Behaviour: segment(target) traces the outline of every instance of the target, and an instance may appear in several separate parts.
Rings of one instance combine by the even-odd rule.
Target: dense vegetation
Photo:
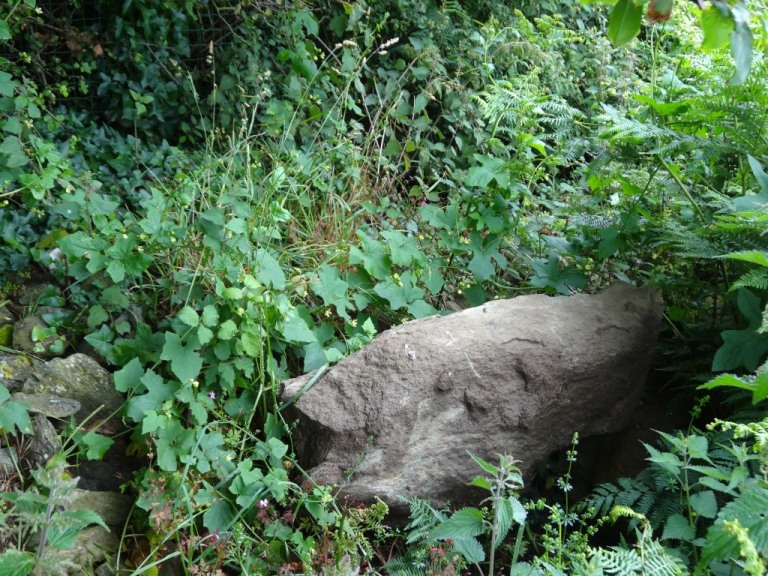
[[[514,574],[764,574],[768,554],[768,441],[765,295],[768,290],[768,81],[765,3],[714,2],[702,10],[691,3],[618,1],[613,8],[564,0],[531,2],[384,0],[321,2],[130,0],[13,1],[0,7],[0,228],[0,300],[12,299],[17,285],[45,270],[51,285],[45,304],[58,309],[35,337],[63,354],[83,340],[114,373],[116,387],[129,398],[120,417],[131,426],[132,447],[147,463],[126,487],[137,499],[120,558],[135,574],[155,573],[174,558],[190,574],[364,573],[413,574],[495,573],[500,565]],[[689,429],[660,436],[641,475],[601,486],[578,507],[568,503],[575,443],[559,486],[562,498],[526,501],[513,460],[478,461],[489,496],[482,509],[433,510],[427,502],[413,501],[411,524],[400,533],[387,529],[381,504],[359,509],[334,500],[334,487],[302,483],[276,393],[281,380],[333,363],[397,322],[519,294],[594,291],[616,281],[660,285],[665,296],[665,326],[658,364],[694,415]],[[55,565],[31,546],[30,535],[52,529],[51,501],[68,480],[64,459],[101,457],[112,440],[71,426],[66,453],[35,473],[21,470],[0,496],[1,574],[55,573]],[[0,428],[6,446],[22,441],[26,414],[0,386]],[[590,539],[609,516],[627,529],[619,541],[602,548]],[[70,518],[72,534],[91,522]],[[659,22],[639,24],[647,7]],[[709,403],[696,386],[718,395]]]

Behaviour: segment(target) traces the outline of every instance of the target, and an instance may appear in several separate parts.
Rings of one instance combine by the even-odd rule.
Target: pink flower
[[[269,502],[267,499],[263,499],[259,501],[259,507],[263,508],[267,508],[269,504]]]
[[[211,400],[215,400],[216,396],[216,395],[214,391],[210,391],[209,393],[209,397]]]

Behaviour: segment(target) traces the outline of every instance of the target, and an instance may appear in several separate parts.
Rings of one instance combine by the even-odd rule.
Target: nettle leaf
[[[740,545],[733,532],[726,523],[738,522],[740,526],[744,528],[759,554],[764,555],[768,552],[768,503],[768,489],[757,484],[752,484],[743,493],[723,507],[717,517],[716,523],[708,529],[701,562],[708,563],[713,560],[722,560],[740,557]]]
[[[484,533],[485,529],[484,518],[483,512],[476,508],[465,508],[456,512],[446,521],[438,525],[435,529],[430,532],[430,540],[445,540],[449,539],[453,540],[473,538]]]
[[[628,43],[639,34],[642,22],[643,8],[635,4],[634,0],[619,0],[612,10],[609,19],[607,35],[614,45],[618,47],[622,46]]]
[[[35,553],[22,551],[12,549],[8,549],[0,554],[0,573],[9,576],[27,576],[32,573],[37,563]]]
[[[195,380],[199,374],[202,367],[203,361],[201,355],[194,351],[195,346],[187,346],[183,345],[180,337],[176,334],[172,332],[165,332],[165,343],[161,355],[161,360],[171,361],[171,370],[180,381],[186,383]]]
[[[749,323],[747,328],[740,330],[727,330],[720,333],[724,343],[716,352],[712,366],[713,371],[718,372],[732,370],[742,367],[750,371],[755,371],[760,364],[768,351],[768,334],[761,334],[757,332],[762,323],[762,312],[761,299],[746,288],[738,290],[737,303],[740,310]]]
[[[684,516],[677,514],[673,514],[666,521],[661,538],[663,540],[672,540],[691,541],[695,536],[695,530]]]
[[[474,538],[467,539],[455,539],[453,549],[460,554],[471,563],[479,564],[485,560],[485,552],[482,545]]]
[[[714,492],[710,490],[706,490],[692,495],[689,500],[692,508],[696,513],[705,518],[716,518],[718,508],[716,498]]]
[[[349,308],[354,309],[348,295],[349,284],[340,278],[340,273],[337,268],[324,264],[319,271],[318,276],[318,282],[313,283],[311,287],[312,291],[323,299],[325,306],[334,306],[338,315],[343,318],[349,321],[350,317],[347,311]]]

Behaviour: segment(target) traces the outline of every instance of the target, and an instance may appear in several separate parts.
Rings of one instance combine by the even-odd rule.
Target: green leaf
[[[160,411],[163,402],[173,395],[177,388],[178,384],[167,383],[157,374],[150,369],[145,373],[141,379],[142,384],[146,387],[147,391],[145,394],[131,397],[127,402],[125,408],[125,415],[136,423],[142,422],[145,416],[146,410],[155,410]]]
[[[714,492],[710,490],[706,490],[692,495],[689,500],[692,508],[696,513],[705,518],[716,518],[718,507]]]
[[[728,253],[721,257],[744,261],[756,264],[764,267],[768,267],[768,252],[754,250],[750,251],[743,251]]]
[[[508,187],[510,180],[510,172],[505,159],[484,155],[476,154],[472,157],[481,165],[471,167],[467,172],[465,183],[468,186],[486,189],[494,179],[500,187]]]
[[[466,539],[455,539],[453,549],[464,557],[469,563],[479,564],[485,560],[485,553],[481,544],[473,538]]]
[[[391,276],[391,266],[389,256],[386,251],[384,244],[367,236],[363,231],[358,231],[358,236],[361,240],[361,247],[353,246],[350,250],[350,264],[357,264],[362,263],[365,270],[374,278],[382,279]]]
[[[727,13],[724,13],[722,9],[715,4],[710,4],[706,9],[701,12],[700,23],[703,33],[702,49],[707,50],[718,50],[727,47],[730,43],[730,36],[734,29],[734,23]]]
[[[392,310],[398,310],[404,307],[408,304],[423,298],[423,290],[414,285],[414,278],[412,272],[407,272],[398,279],[390,278],[382,282],[377,283],[374,288],[374,292],[388,301]]]
[[[0,404],[0,429],[10,434],[14,434],[16,429],[23,434],[29,435],[34,433],[33,427],[28,412],[28,404],[16,401],[8,401]]]
[[[478,281],[484,281],[494,276],[496,273],[493,263],[494,261],[502,268],[506,266],[507,262],[503,255],[497,250],[501,243],[501,237],[494,235],[490,235],[483,237],[477,232],[470,233],[470,242],[469,247],[472,251],[473,257],[468,266],[468,268],[473,274]]]
[[[768,351],[768,334],[761,334],[757,332],[762,323],[762,308],[760,298],[747,289],[743,288],[738,291],[737,302],[739,308],[750,324],[747,328],[740,330],[727,330],[720,333],[724,343],[716,352],[711,369],[716,372],[732,370],[743,367],[749,371],[754,371],[762,362],[765,355]]]
[[[221,340],[229,340],[233,338],[237,332],[238,328],[233,320],[229,319],[222,323],[219,327],[217,333],[217,338]]]
[[[436,527],[429,535],[430,540],[445,540],[450,539],[454,540],[471,538],[483,534],[485,529],[483,512],[476,508],[463,508],[455,513],[447,520]]]
[[[513,501],[507,498],[502,499],[497,501],[495,508],[495,515],[497,526],[496,540],[492,543],[494,548],[498,548],[505,538],[513,523],[515,511]]]
[[[200,320],[198,314],[192,307],[188,306],[184,306],[177,314],[177,318],[186,325],[192,327],[198,326]]]
[[[392,264],[404,267],[410,266],[414,262],[422,266],[426,265],[427,258],[420,249],[418,241],[415,237],[406,235],[396,230],[385,230],[381,234],[387,241],[387,245],[390,250]]]
[[[476,464],[485,472],[490,476],[495,477],[500,474],[500,468],[488,462],[480,457],[468,452],[469,455]]]
[[[747,9],[738,5],[730,6],[731,13],[734,19],[735,27],[731,35],[731,53],[736,67],[736,71],[730,81],[731,84],[740,84],[745,81],[749,73],[751,67],[753,55],[753,46],[752,35],[749,25],[749,21],[750,17]]]
[[[752,484],[734,500],[728,503],[719,513],[715,524],[708,530],[701,560],[707,564],[713,560],[726,560],[740,557],[740,546],[735,536],[725,523],[737,521],[747,532],[758,553],[764,556],[768,551],[768,502],[768,489],[757,484]]]
[[[691,541],[695,536],[695,531],[686,518],[679,514],[673,514],[666,521],[661,538],[663,540],[672,540]]]
[[[25,166],[29,163],[29,159],[23,148],[22,144],[18,137],[14,136],[8,136],[0,145],[0,165],[3,165],[7,168],[16,168]],[[5,157],[3,161],[3,156]]]
[[[116,390],[123,393],[136,389],[141,384],[141,379],[144,375],[144,371],[141,362],[138,358],[133,358],[122,368],[114,373],[114,381]]]
[[[12,34],[10,28],[8,24],[5,20],[0,19],[0,41],[12,40]]]
[[[27,576],[31,574],[34,569],[36,564],[35,555],[31,552],[27,552],[11,549],[6,549],[0,556],[0,574],[8,576]]]
[[[316,338],[313,332],[305,320],[300,316],[298,308],[292,308],[278,325],[278,331],[286,341],[296,343],[308,343],[315,342]]]
[[[643,11],[642,7],[635,4],[633,0],[619,0],[612,10],[609,19],[608,29],[607,33],[609,38],[615,46],[619,47],[628,43],[638,35],[640,31]]]
[[[285,275],[278,261],[267,251],[261,248],[256,250],[255,255],[255,277],[265,285],[271,287],[276,290],[282,290],[286,284],[286,280]]]
[[[155,442],[157,449],[157,463],[160,468],[167,472],[172,472],[176,470],[178,461],[181,457],[186,457],[195,444],[195,431],[184,428],[178,420],[170,419],[165,426],[157,431]]]
[[[323,264],[318,273],[318,282],[312,284],[311,290],[323,299],[325,306],[334,306],[338,315],[343,318],[349,321],[350,319],[347,309],[353,308],[348,295],[349,284],[340,278],[340,273],[338,269],[327,264]]]
[[[759,162],[752,156],[748,154],[748,160],[752,172],[761,190],[761,196],[765,196],[768,197],[768,176]]]
[[[165,332],[165,343],[160,358],[171,362],[171,370],[180,382],[187,383],[196,379],[199,374],[202,367],[203,361],[202,357],[195,351],[193,346],[183,346],[181,339],[177,334],[170,332]]]
[[[114,443],[114,440],[106,436],[91,431],[82,436],[82,441],[87,447],[86,457],[90,460],[101,460],[105,454]]]
[[[218,323],[219,319],[219,315],[217,310],[215,306],[211,304],[207,304],[203,309],[202,316],[202,324],[207,327],[211,328],[215,327]]]
[[[225,533],[230,527],[236,516],[231,504],[226,499],[220,499],[203,513],[203,524],[209,532],[216,532]]]

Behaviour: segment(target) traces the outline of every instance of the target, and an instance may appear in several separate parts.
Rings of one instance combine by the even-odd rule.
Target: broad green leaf
[[[206,529],[210,532],[216,532],[225,533],[230,527],[236,516],[232,507],[226,499],[220,499],[206,510],[203,516],[203,523]]]
[[[239,300],[243,298],[243,293],[241,289],[236,287],[228,287],[223,290],[222,295],[225,299],[234,300]]]
[[[217,310],[215,306],[211,304],[207,304],[203,309],[202,316],[202,321],[203,325],[209,328],[215,327],[218,323],[219,319],[219,315]]]
[[[714,3],[709,5],[701,12],[700,23],[703,33],[702,49],[707,50],[717,50],[727,47],[730,43],[730,38],[734,28],[734,23],[731,17],[718,6]]]
[[[220,325],[217,332],[217,338],[221,340],[229,340],[233,338],[237,332],[238,329],[236,324],[232,319],[227,320]]]
[[[338,268],[323,264],[318,273],[318,282],[313,283],[311,288],[314,293],[321,297],[326,306],[334,306],[338,315],[347,320],[351,320],[347,310],[353,307],[348,295],[349,284],[340,278],[340,273]]]
[[[634,0],[619,0],[612,10],[609,19],[608,29],[607,33],[609,38],[615,46],[622,46],[628,43],[639,34],[641,26],[643,12],[643,8],[635,4]]]
[[[761,195],[765,195],[768,196],[768,176],[759,162],[752,156],[748,154],[748,160],[752,172],[761,190]]]
[[[292,308],[278,325],[278,331],[286,341],[297,343],[310,343],[316,341],[316,337],[304,319],[300,315],[298,309]]]
[[[114,379],[115,387],[119,392],[126,393],[130,390],[135,390],[141,384],[141,380],[144,375],[144,370],[138,358],[133,358],[122,368],[114,373]]]
[[[82,441],[87,447],[86,457],[90,460],[101,460],[105,454],[114,443],[114,440],[106,436],[90,431],[83,436]]]
[[[165,382],[160,376],[150,369],[145,373],[141,379],[142,384],[146,387],[147,393],[131,397],[126,403],[125,410],[126,416],[136,423],[142,422],[145,416],[146,411],[151,410],[155,410],[160,411],[163,402],[173,395],[179,385]]]
[[[758,334],[757,329],[762,325],[762,304],[760,298],[747,289],[742,288],[738,291],[737,304],[742,313],[749,323],[747,328],[740,330],[726,330],[721,333],[724,343],[716,352],[712,366],[713,371],[718,372],[732,370],[742,367],[753,372],[762,362],[768,350],[768,334]]]
[[[481,544],[475,538],[469,538],[465,539],[455,539],[453,549],[464,557],[468,562],[475,564],[479,564],[485,560],[485,552]]]
[[[728,253],[723,256],[723,258],[727,258],[744,261],[759,265],[764,267],[768,267],[768,252],[753,250],[751,251],[744,251]]]
[[[165,332],[165,343],[160,358],[171,362],[171,370],[174,374],[181,382],[186,383],[195,380],[198,376],[202,367],[203,361],[202,356],[195,351],[193,346],[185,346],[177,334],[170,332]]]
[[[29,163],[29,159],[23,148],[22,144],[18,137],[14,136],[7,136],[0,145],[0,166],[4,166],[7,168],[16,168],[25,166]]]
[[[362,263],[365,270],[374,278],[382,279],[391,275],[391,268],[390,259],[383,243],[371,238],[361,231],[358,231],[358,236],[361,241],[361,247],[353,246],[350,250],[350,264],[357,264]]]
[[[184,306],[177,314],[178,319],[182,322],[188,326],[193,327],[198,326],[200,320],[198,314],[192,307],[188,306]]]
[[[661,536],[661,540],[677,540],[689,542],[695,537],[695,531],[694,527],[690,525],[687,519],[683,516],[679,514],[673,514],[666,521],[663,532]]]
[[[511,500],[504,498],[497,501],[495,509],[497,528],[496,538],[493,544],[494,548],[498,548],[506,536],[513,523],[514,517],[514,506]]]
[[[157,465],[163,470],[167,472],[174,472],[177,468],[179,459],[183,457],[187,457],[195,444],[195,431],[183,427],[179,421],[175,419],[170,419],[165,426],[157,431],[155,441],[157,449]]]
[[[715,519],[718,509],[716,498],[714,492],[710,490],[706,490],[698,493],[692,494],[689,501],[693,510],[699,515],[705,518]]]
[[[23,434],[33,434],[34,430],[28,412],[28,404],[16,401],[8,401],[0,404],[0,429],[10,434],[14,434],[16,429]]]
[[[7,576],[27,576],[31,574],[35,567],[36,561],[34,553],[30,552],[21,551],[13,549],[8,549],[0,554],[0,574]]]
[[[423,298],[424,293],[422,289],[414,286],[413,273],[407,272],[398,279],[390,278],[382,282],[377,283],[374,288],[374,292],[388,301],[392,310],[398,310],[404,307],[408,304]]]
[[[0,19],[0,41],[12,40],[12,34],[9,26],[6,20]]]
[[[738,521],[739,525],[744,528],[759,554],[764,556],[768,551],[768,516],[766,512],[768,508],[768,489],[758,484],[753,484],[734,500],[728,503],[720,512],[714,525],[709,528],[703,550],[702,560],[707,563],[713,560],[722,560],[740,557],[739,544],[732,530],[724,523]]]
[[[261,248],[256,250],[254,263],[255,269],[254,273],[257,279],[265,285],[277,290],[282,290],[286,284],[286,280],[285,275],[278,261],[266,250]]]
[[[752,36],[749,26],[749,14],[746,15],[746,21],[742,20],[738,15],[740,11],[746,11],[746,9],[736,5],[731,8],[736,23],[735,28],[731,35],[731,53],[736,67],[736,71],[730,81],[731,84],[742,84],[746,79],[749,73],[751,67],[753,55],[753,45]]]
[[[464,508],[454,513],[448,520],[439,525],[431,531],[429,536],[430,540],[454,540],[472,538],[483,533],[485,529],[483,512],[475,508]]]
[[[474,462],[485,472],[490,476],[495,477],[499,475],[500,469],[496,466],[488,462],[480,457],[468,452],[469,455]]]
[[[473,166],[467,171],[467,175],[465,179],[465,184],[472,187],[487,188],[494,179],[500,187],[505,187],[509,185],[510,175],[506,160],[485,155],[475,154],[474,158],[479,164],[479,166]]]
[[[197,334],[198,340],[201,345],[208,344],[212,340],[214,335],[212,329],[202,325],[198,327]]]
[[[507,263],[506,258],[497,250],[501,243],[501,237],[494,235],[490,235],[483,237],[477,232],[470,233],[470,242],[469,247],[472,251],[473,257],[468,266],[468,268],[473,274],[478,281],[484,281],[496,275],[494,263],[503,268]]]
[[[387,240],[387,245],[390,250],[392,263],[398,266],[406,267],[411,266],[414,261],[421,266],[425,265],[427,260],[420,248],[418,241],[415,237],[406,235],[396,230],[385,230],[380,235]]]

